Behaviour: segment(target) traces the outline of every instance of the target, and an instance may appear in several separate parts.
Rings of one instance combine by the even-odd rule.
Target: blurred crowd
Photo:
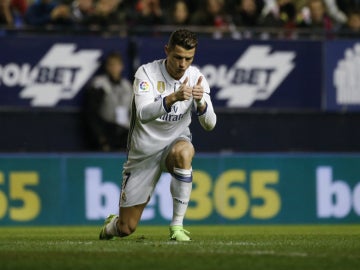
[[[218,0],[178,0],[172,1],[156,0],[18,0],[0,0],[0,25],[5,26],[24,27],[28,26],[35,27],[51,26],[89,29],[106,27],[117,25],[130,27],[162,25],[181,26],[207,26],[222,29],[230,29],[258,27],[267,28],[301,29],[322,30],[330,31],[337,30],[343,30],[353,34],[360,33],[360,0]]]

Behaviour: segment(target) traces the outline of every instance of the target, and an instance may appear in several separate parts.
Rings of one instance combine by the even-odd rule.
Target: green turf
[[[186,243],[179,243],[167,240],[168,234],[168,227],[140,226],[135,234],[127,238],[110,241],[98,241],[99,227],[0,227],[0,270],[13,269],[107,269],[111,270],[148,269],[220,269],[260,269],[264,270],[299,269],[303,270],[322,269],[360,269],[360,225],[356,226],[190,226],[186,228],[191,231],[194,241]]]

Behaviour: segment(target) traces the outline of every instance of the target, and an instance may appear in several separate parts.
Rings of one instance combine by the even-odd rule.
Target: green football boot
[[[114,219],[119,217],[117,216],[119,215],[111,214],[105,219],[103,227],[101,229],[99,237],[100,240],[109,240],[113,239],[114,236],[112,235],[108,235],[106,232],[106,228],[107,224],[108,224]]]
[[[189,236],[190,232],[184,229],[183,226],[175,225],[177,226],[170,226],[170,240],[179,241],[191,241],[191,239]]]

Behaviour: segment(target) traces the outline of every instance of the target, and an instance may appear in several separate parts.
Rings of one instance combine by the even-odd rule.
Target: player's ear
[[[164,50],[167,57],[169,53],[169,49],[168,45],[165,45]]]

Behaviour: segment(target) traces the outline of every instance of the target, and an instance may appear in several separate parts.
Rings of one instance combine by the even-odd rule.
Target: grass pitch
[[[186,243],[180,243],[168,240],[168,227],[160,226],[140,226],[135,234],[127,238],[110,241],[101,241],[97,239],[100,227],[0,227],[0,270],[15,269],[119,269],[127,270],[134,269],[229,269],[248,269],[252,270],[311,269],[360,269],[360,225],[345,226],[192,226],[186,227],[191,233],[194,240]]]

